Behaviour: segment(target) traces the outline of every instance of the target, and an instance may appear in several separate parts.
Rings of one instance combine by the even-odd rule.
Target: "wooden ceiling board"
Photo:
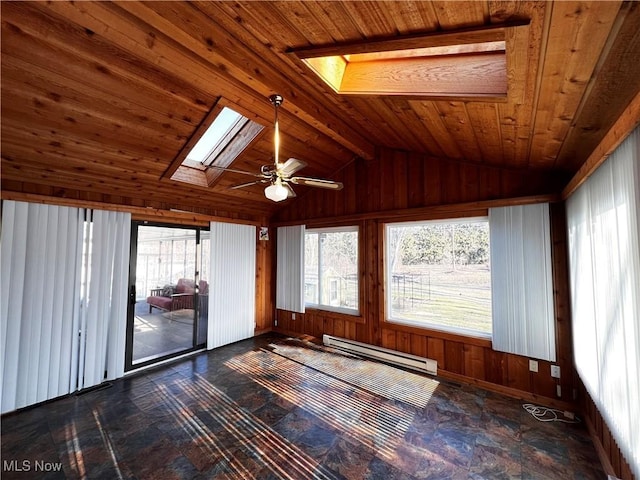
[[[575,2],[567,1],[554,3],[551,8],[551,20],[547,51],[541,73],[542,77],[542,85],[537,105],[530,149],[530,164],[535,167],[552,168],[581,100],[584,90],[590,79],[604,45],[618,13],[611,5],[620,6],[619,2]]]
[[[453,159],[462,160],[464,157],[459,147],[444,122],[435,102],[431,101],[417,100],[412,100],[410,103],[411,107],[416,113],[420,121],[424,126],[424,140],[426,144],[425,149],[430,155]],[[440,155],[436,152],[442,152]]]
[[[359,191],[370,199],[336,199],[333,211],[349,213],[365,201],[367,209],[415,206],[419,199],[447,201],[449,186],[461,181],[465,191],[473,192],[474,164],[526,171],[545,171],[563,178],[578,171],[640,90],[640,9],[636,2],[450,1],[325,2],[321,1],[212,2],[2,2],[2,187],[33,193],[44,192],[89,199],[118,198],[137,206],[152,204],[253,218],[270,216],[283,207],[264,199],[262,185],[243,190],[229,190],[229,186],[247,179],[226,172],[209,188],[166,179],[164,174],[218,100],[270,129],[230,166],[254,172],[273,159],[272,130],[273,108],[266,98],[276,92],[286,97],[281,110],[282,158],[295,157],[309,163],[303,174],[358,182],[349,166],[358,157],[370,161],[383,147],[439,159],[446,188],[411,179],[402,205],[375,205],[376,191]],[[508,91],[506,101],[458,98],[367,96],[348,97],[337,94],[315,76],[290,50],[396,39],[409,35],[445,33],[455,36],[469,27],[493,27],[517,21],[528,25],[506,29]],[[401,166],[393,167],[396,157],[388,154],[383,172],[391,178],[405,178]],[[449,175],[451,161],[470,165],[458,179]],[[299,195],[305,195],[309,187],[295,187]]]
[[[634,99],[634,90],[640,93],[640,19],[640,2],[631,2],[624,4],[605,47],[604,54],[596,68],[599,74],[592,80],[586,89],[574,120],[559,152],[554,166],[571,171],[578,170],[585,158],[597,147],[600,136],[594,135],[594,131],[606,135],[606,128],[614,122]]]
[[[465,27],[481,26],[485,24],[489,17],[489,11],[487,2],[470,0],[456,2],[456,8],[451,8],[447,1],[435,1],[433,2],[439,25],[443,29],[457,29]]]

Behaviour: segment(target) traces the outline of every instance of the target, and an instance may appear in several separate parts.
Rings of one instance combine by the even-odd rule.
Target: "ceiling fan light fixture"
[[[275,202],[279,202],[284,200],[288,198],[289,192],[286,187],[284,187],[279,177],[274,183],[270,185],[265,188],[265,197]]]

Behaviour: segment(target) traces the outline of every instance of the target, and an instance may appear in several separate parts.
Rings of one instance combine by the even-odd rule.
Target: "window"
[[[491,318],[491,281],[488,220],[484,218],[468,218],[460,220],[386,224],[386,258],[385,267],[387,320],[393,322],[463,334],[490,337],[492,329]]]
[[[526,79],[518,72],[507,75],[507,58],[514,55],[511,46],[513,38],[526,37],[529,20],[520,20],[504,25],[493,25],[458,31],[434,32],[390,37],[338,45],[302,47],[290,50],[326,85],[339,95],[370,95],[381,96],[398,95],[440,98],[465,98],[498,100],[507,98],[508,83],[518,84]]]
[[[506,46],[504,41],[488,42],[397,50],[303,58],[304,63],[338,94],[390,95],[401,95],[495,97],[505,97],[507,92]]]
[[[169,174],[172,180],[180,181],[202,186],[213,186],[224,171],[228,167],[263,133],[265,127],[244,116],[228,106],[224,106],[224,102],[220,102],[214,106],[173,162]]]
[[[305,306],[354,314],[359,314],[358,257],[358,227],[342,227],[338,228],[305,230]]]
[[[219,154],[220,147],[224,146],[222,142],[228,142],[232,139],[234,131],[242,127],[248,120],[248,119],[228,107],[224,107],[210,126],[187,155],[186,159],[194,162],[198,162],[205,165],[211,164],[215,159],[214,152]]]

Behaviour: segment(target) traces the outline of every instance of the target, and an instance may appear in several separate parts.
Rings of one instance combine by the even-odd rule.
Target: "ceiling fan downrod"
[[[275,114],[274,117],[274,141],[275,155],[274,153],[276,172],[277,172],[280,164],[279,159],[279,153],[280,141],[279,130],[278,113],[278,109],[284,101],[284,98],[278,94],[274,94],[269,97],[270,102],[274,105]]]

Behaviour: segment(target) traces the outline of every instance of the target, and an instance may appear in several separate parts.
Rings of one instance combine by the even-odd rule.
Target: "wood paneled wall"
[[[623,456],[604,419],[597,408],[589,394],[580,380],[578,379],[580,398],[580,410],[586,423],[606,474],[614,475],[623,480],[633,480],[634,476],[629,465]]]
[[[574,374],[572,359],[566,255],[566,221],[563,203],[551,204],[553,258],[557,337],[557,360],[562,376],[560,380],[550,377],[550,362],[539,361],[539,373],[530,372],[528,358],[492,350],[489,340],[424,330],[385,322],[383,298],[384,281],[382,243],[383,222],[390,220],[390,211],[404,219],[415,219],[414,211],[429,212],[419,208],[440,205],[435,218],[470,216],[486,213],[486,209],[479,211],[476,202],[558,192],[567,180],[563,178],[550,178],[543,172],[528,172],[454,163],[399,151],[381,150],[375,162],[356,161],[336,176],[346,185],[342,192],[314,192],[296,201],[278,216],[282,223],[303,222],[310,226],[340,224],[351,218],[360,225],[364,296],[359,317],[318,310],[309,310],[303,315],[277,310],[277,330],[288,333],[307,334],[317,337],[327,334],[351,339],[437,360],[441,376],[472,383],[511,395],[570,408],[574,398]],[[557,396],[557,385],[561,386],[561,395]]]
[[[299,196],[290,205],[276,214],[273,220],[283,222],[290,221],[328,218],[442,205],[449,205],[488,200],[503,199],[559,192],[569,180],[569,176],[544,170],[509,169],[490,166],[482,166],[461,162],[439,159],[415,153],[380,148],[374,161],[356,159],[340,171],[332,175],[331,179],[343,182],[345,187],[341,192],[297,189]]]

